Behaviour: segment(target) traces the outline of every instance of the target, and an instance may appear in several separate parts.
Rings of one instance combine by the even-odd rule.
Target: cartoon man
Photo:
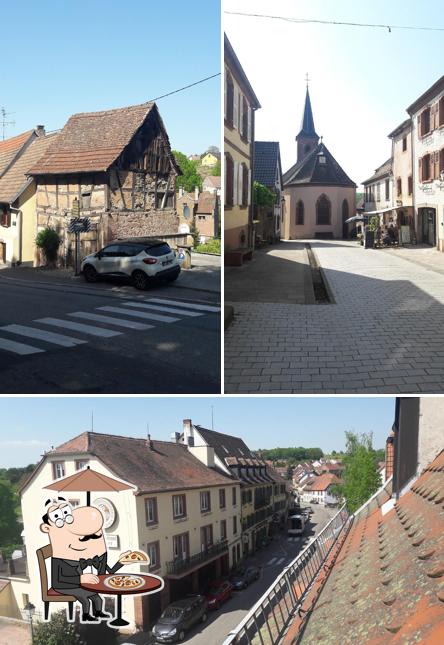
[[[103,530],[104,519],[101,513],[97,508],[89,506],[79,507],[72,509],[63,497],[46,501],[46,512],[43,516],[40,530],[48,535],[52,548],[52,559],[51,566],[52,588],[59,593],[71,595],[78,599],[82,608],[82,622],[95,622],[100,619],[111,617],[103,611],[103,599],[96,593],[82,588],[82,583],[91,584],[97,584],[99,580],[98,575],[109,573],[113,574],[123,566],[122,560],[131,552],[129,551],[121,554],[117,563],[111,569],[107,563],[107,550]],[[91,602],[92,608],[92,615],[89,606]]]

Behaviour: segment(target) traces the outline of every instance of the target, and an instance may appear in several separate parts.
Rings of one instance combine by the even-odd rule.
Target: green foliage
[[[0,478],[0,547],[5,557],[9,557],[14,545],[20,543],[20,534],[21,530],[16,515],[16,501],[13,486],[6,478]]]
[[[177,177],[176,182],[176,191],[178,188],[182,188],[187,192],[193,192],[197,185],[200,191],[202,188],[202,178],[197,171],[198,165],[197,161],[190,160],[182,153],[178,151],[173,151],[174,156],[182,174]]]
[[[370,231],[376,231],[380,223],[379,217],[377,215],[375,216],[371,216],[369,219],[368,223],[368,227]]]
[[[260,183],[255,181],[253,184],[253,200],[255,205],[260,206],[272,206],[275,202],[275,194],[266,187]]]
[[[377,468],[377,452],[374,451],[372,445],[372,434],[361,434],[350,432],[346,432],[346,453],[343,460],[345,467],[343,475],[343,483],[335,485],[332,489],[333,494],[344,498],[349,511],[353,513],[376,492],[381,485],[381,478]]]
[[[192,236],[193,240],[193,248],[195,248],[199,246],[200,240],[200,234],[198,229],[196,225],[195,219],[194,217],[190,227],[190,235]]]
[[[35,468],[35,464],[30,464],[25,467],[12,467],[7,469],[5,468],[0,468],[0,478],[4,478],[14,485],[18,484],[22,477],[32,472]]]
[[[42,230],[37,234],[36,241],[36,245],[43,250],[47,263],[56,262],[58,249],[61,243],[60,237],[56,231],[49,227]]]
[[[221,253],[221,240],[217,238],[213,238],[204,244],[198,244],[194,249],[195,252],[202,253],[210,253],[220,255]]]
[[[213,168],[210,174],[213,176],[221,176],[221,162],[219,159],[216,164]]]
[[[52,614],[49,622],[36,622],[34,625],[34,634],[33,645],[80,645],[81,641],[74,624],[68,623],[65,611],[60,611]]]
[[[311,448],[297,447],[281,448],[268,449],[261,449],[257,451],[261,456],[262,458],[274,461],[283,460],[290,461],[293,463],[309,460],[316,460],[323,457],[323,451],[319,448]]]

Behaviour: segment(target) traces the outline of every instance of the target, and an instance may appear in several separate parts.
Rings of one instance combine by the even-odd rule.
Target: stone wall
[[[177,233],[178,229],[179,219],[174,209],[166,209],[162,210],[155,210],[148,212],[136,212],[132,211],[114,212],[107,214],[108,226],[108,241],[121,238],[130,237],[159,236]]]

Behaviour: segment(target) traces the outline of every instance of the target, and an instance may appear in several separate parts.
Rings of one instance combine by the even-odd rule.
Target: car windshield
[[[146,247],[145,250],[146,253],[151,256],[156,257],[169,254],[171,250],[170,246],[166,243],[161,243],[150,247]]]
[[[161,622],[178,622],[183,616],[184,611],[180,608],[171,606],[165,609],[161,616]]]

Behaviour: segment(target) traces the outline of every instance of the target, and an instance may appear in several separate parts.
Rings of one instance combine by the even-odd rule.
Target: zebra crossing
[[[266,563],[266,566],[280,566],[285,562],[287,558],[285,557],[274,556],[270,561]]]
[[[148,332],[161,324],[170,324],[211,314],[221,313],[221,308],[217,306],[162,298],[145,298],[138,300],[121,300],[116,304],[95,307],[93,311],[72,311],[57,317],[51,316],[35,319],[27,324],[9,324],[0,326],[0,350],[22,356],[37,354],[57,348],[72,348],[86,344],[90,338],[108,339],[120,336],[129,330]]]

